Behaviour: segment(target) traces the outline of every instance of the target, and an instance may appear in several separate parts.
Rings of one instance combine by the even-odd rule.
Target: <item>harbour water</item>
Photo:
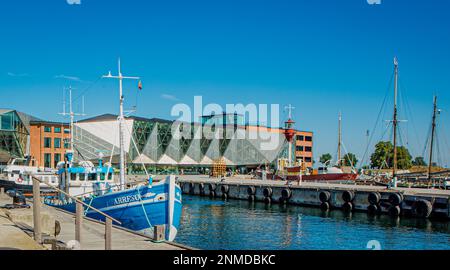
[[[369,245],[378,241],[380,249],[391,250],[421,250],[425,249],[442,250],[450,250],[450,222],[436,221],[408,218],[392,218],[385,216],[370,217],[365,213],[359,213],[345,214],[339,210],[324,212],[319,209],[306,207],[274,205],[268,206],[262,203],[252,203],[245,201],[213,199],[183,195],[183,206],[182,223],[176,241],[199,249],[228,250],[335,250],[367,250]],[[370,246],[379,248],[376,244]]]

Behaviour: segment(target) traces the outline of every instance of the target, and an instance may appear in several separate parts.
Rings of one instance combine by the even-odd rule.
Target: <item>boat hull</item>
[[[166,230],[166,240],[171,241],[175,239],[180,223],[182,209],[181,190],[179,186],[175,184],[175,179],[167,180],[167,179],[152,186],[141,186],[126,190],[110,193],[100,196],[84,199],[85,203],[95,208],[121,222],[121,224],[115,224],[131,230],[147,234],[152,234],[154,227],[164,225]],[[95,220],[105,221],[105,217],[99,213],[93,210],[89,210],[84,206],[86,216]],[[50,202],[45,203],[75,213],[76,209],[76,204],[72,203],[60,205],[55,205]]]

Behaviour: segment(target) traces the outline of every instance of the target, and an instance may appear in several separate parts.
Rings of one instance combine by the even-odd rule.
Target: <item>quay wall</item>
[[[356,211],[363,212],[373,215],[385,214],[393,216],[408,216],[427,219],[431,218],[450,219],[450,191],[436,190],[405,189],[401,188],[388,189],[384,187],[319,183],[309,183],[288,185],[284,182],[276,181],[249,180],[237,179],[228,179],[224,181],[203,177],[192,176],[188,177],[179,176],[178,181],[184,194],[216,198],[245,200],[263,202],[267,204],[285,204],[301,206],[320,207],[325,211],[332,210],[340,210],[348,212]]]

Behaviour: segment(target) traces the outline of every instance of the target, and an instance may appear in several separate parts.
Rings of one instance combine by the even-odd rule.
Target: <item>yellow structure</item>
[[[220,158],[213,161],[212,176],[215,177],[221,177],[226,175],[226,163],[223,157]]]

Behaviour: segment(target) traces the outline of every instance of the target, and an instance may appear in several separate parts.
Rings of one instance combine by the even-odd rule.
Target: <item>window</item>
[[[47,126],[44,127],[44,132],[50,133],[51,131],[51,127]]]
[[[307,136],[306,135],[305,140],[311,142],[312,141],[312,137],[311,136]]]
[[[79,175],[79,180],[81,181],[85,181],[86,177],[84,176],[87,176],[83,173],[82,173],[80,174]]]
[[[59,138],[55,138],[54,141],[54,148],[61,148],[61,139]]]
[[[312,152],[312,147],[305,147],[305,151],[308,152]]]
[[[105,173],[100,173],[100,180],[103,181],[105,180]]]
[[[65,149],[69,149],[70,147],[70,139],[64,139],[64,147]]]
[[[69,128],[65,128],[64,131],[65,134],[70,134],[70,129]]]
[[[51,138],[44,138],[44,147],[47,148],[51,148]]]
[[[55,127],[54,129],[54,133],[61,133],[61,127]]]
[[[88,180],[91,181],[96,181],[97,179],[97,174],[95,173],[92,173],[88,174]]]
[[[297,135],[297,140],[300,141],[304,141],[304,136],[302,135],[298,136]]]
[[[112,180],[112,173],[108,173],[107,176],[108,174],[108,180]]]
[[[75,173],[71,173],[70,176],[70,180],[72,181],[76,181],[77,179],[77,174]]]
[[[303,152],[304,151],[304,147],[302,146],[296,146],[296,151]]]
[[[312,162],[312,158],[310,157],[306,157],[305,160],[305,162],[309,162],[308,163]]]
[[[61,160],[61,154],[54,154],[54,168],[56,168],[58,164]]]
[[[44,154],[44,167],[49,168],[51,167],[51,154]]]

